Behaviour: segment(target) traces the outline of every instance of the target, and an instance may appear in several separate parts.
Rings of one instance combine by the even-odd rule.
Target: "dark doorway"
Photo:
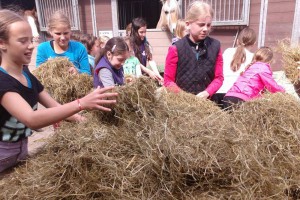
[[[143,17],[147,22],[148,26],[146,27],[149,29],[155,29],[158,21],[160,17],[160,14],[162,6],[160,0],[118,0],[118,9],[119,29],[125,29],[127,25],[131,22],[133,18],[139,17]]]
[[[35,8],[35,0],[1,0],[1,8],[5,9],[20,10],[20,9],[23,10],[33,10],[31,9]]]

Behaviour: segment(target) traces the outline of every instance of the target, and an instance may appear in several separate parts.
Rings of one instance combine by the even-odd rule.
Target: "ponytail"
[[[242,63],[244,63],[246,59],[246,55],[245,46],[243,45],[239,45],[236,50],[235,55],[234,53],[233,60],[231,62],[231,70],[234,71],[234,72],[239,70]]]
[[[256,34],[254,30],[250,28],[246,27],[240,33],[238,37],[238,46],[231,62],[231,68],[234,72],[240,69],[241,64],[245,62],[246,60],[246,48],[255,44],[256,40]]]

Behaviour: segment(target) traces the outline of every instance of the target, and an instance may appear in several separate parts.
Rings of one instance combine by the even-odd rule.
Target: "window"
[[[71,25],[71,30],[80,30],[80,24],[78,6],[78,0],[36,0],[36,4],[39,22],[40,30],[43,31],[47,31],[47,24],[50,17],[55,11],[60,10],[62,11],[69,17]]]
[[[248,25],[249,21],[250,4],[250,0],[203,0],[203,1],[208,3],[213,6],[212,7],[214,11],[214,15],[213,25],[216,26],[237,25]],[[192,0],[182,0],[181,6],[182,8],[183,13],[183,17],[185,17],[186,11],[190,2],[192,2]]]

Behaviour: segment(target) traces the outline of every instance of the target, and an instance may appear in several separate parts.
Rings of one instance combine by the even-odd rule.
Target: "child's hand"
[[[78,70],[74,67],[70,67],[68,70],[69,73],[74,74],[78,74]]]
[[[96,109],[104,111],[111,111],[111,109],[107,107],[105,107],[105,105],[109,105],[117,103],[116,102],[116,98],[118,95],[118,93],[114,93],[110,91],[113,89],[113,86],[104,88],[101,88],[98,86],[99,87],[92,92],[84,97],[80,99],[80,102],[82,109],[88,109],[86,110]]]
[[[148,74],[150,77],[151,78],[160,82],[163,82],[163,77],[162,77],[158,74],[154,73],[156,72],[150,71]]]

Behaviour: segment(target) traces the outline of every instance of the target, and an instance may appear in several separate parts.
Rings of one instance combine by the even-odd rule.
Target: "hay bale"
[[[287,94],[277,93],[275,94],[268,94],[259,99],[244,103],[233,111],[232,116],[232,124],[241,132],[238,143],[233,143],[232,147],[236,155],[237,159],[232,165],[232,173],[235,174],[237,182],[235,184],[236,189],[240,191],[244,194],[246,199],[250,198],[255,199],[266,199],[270,198],[283,199],[287,198],[286,191],[290,197],[296,194],[295,189],[289,189],[295,184],[299,190],[300,183],[299,178],[300,171],[299,167],[300,161],[300,151],[299,128],[298,124],[300,120],[300,107],[299,103],[294,97]],[[297,198],[300,198],[299,194]]]
[[[193,95],[182,93],[176,94],[163,92],[158,98],[153,94],[156,88],[149,79],[141,79],[129,86],[117,88],[120,95],[114,116],[118,119],[118,124],[113,120],[104,124],[92,113],[87,113],[88,120],[86,124],[75,124],[64,123],[60,130],[51,140],[41,154],[27,161],[26,165],[21,166],[9,177],[0,181],[0,198],[9,199],[160,199],[284,199],[288,196],[298,199],[299,173],[298,167],[300,153],[298,133],[299,109],[299,104],[293,97],[277,94],[246,103],[229,113],[221,111],[216,105],[209,101],[197,98]]]
[[[298,67],[299,65],[300,64],[296,63],[300,61],[300,46],[291,46],[290,41],[288,40],[281,40],[283,41],[279,41],[278,44],[277,51],[282,54],[282,56],[283,68],[288,79],[294,84],[300,83],[299,82],[299,71]]]
[[[47,91],[49,92],[52,97],[62,104],[75,100],[84,96],[92,90],[93,86],[92,77],[86,74],[76,74],[76,75],[68,73],[68,67],[75,67],[67,58],[63,57],[58,57],[49,60],[33,71],[33,73],[44,86]]]
[[[114,91],[118,93],[117,104],[112,108],[113,112],[109,113],[105,112],[93,111],[94,115],[102,121],[111,124],[118,125],[120,123],[127,123],[131,124],[132,123],[143,124],[143,120],[147,118],[153,117],[153,112],[156,108],[157,100],[155,97],[155,92],[157,88],[155,81],[147,77],[143,76],[135,80],[135,81],[120,87],[115,87]]]

